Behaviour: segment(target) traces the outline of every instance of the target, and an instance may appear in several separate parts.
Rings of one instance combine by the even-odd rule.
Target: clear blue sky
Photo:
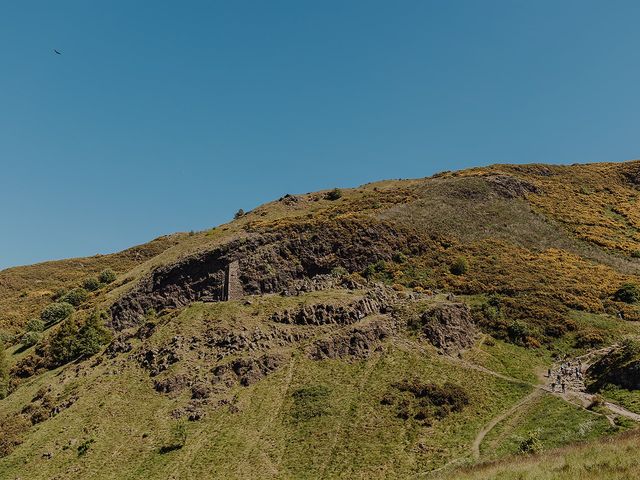
[[[238,207],[247,210],[283,194],[359,184],[385,178],[423,177],[441,170],[493,163],[622,161],[640,156],[640,3],[632,1],[428,1],[133,1],[0,1],[0,268],[51,259],[116,251],[169,232],[203,229],[229,220]]]

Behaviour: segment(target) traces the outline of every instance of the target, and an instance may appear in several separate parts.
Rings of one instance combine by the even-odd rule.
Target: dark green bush
[[[100,351],[101,347],[110,341],[111,337],[111,333],[104,325],[104,320],[107,315],[105,312],[96,312],[92,313],[84,323],[80,325],[72,318],[65,321],[50,339],[48,352],[52,362],[55,365],[61,365],[78,358],[91,356]]]
[[[65,302],[77,307],[87,300],[88,296],[88,292],[84,288],[78,287],[71,290],[59,299],[59,302]]]
[[[88,291],[95,291],[99,289],[101,285],[100,281],[95,277],[87,277],[83,282],[83,288],[84,288]]]
[[[390,405],[396,402],[396,413],[398,417],[405,420],[412,417],[425,425],[431,425],[434,420],[444,418],[453,412],[461,412],[470,401],[468,395],[463,387],[449,382],[439,385],[432,383],[423,383],[416,379],[404,380],[393,385],[400,392],[400,396],[389,394],[385,394],[383,405]]]
[[[399,263],[401,264],[406,262],[407,260],[407,255],[406,255],[402,252],[395,252],[392,257],[392,259],[395,263]]]
[[[107,313],[103,311],[94,311],[85,322],[80,329],[78,333],[79,340],[78,343],[78,356],[82,356],[86,357],[91,356],[99,352],[102,347],[111,340],[111,332],[105,327],[104,323],[107,318]]]
[[[640,288],[637,284],[628,283],[623,285],[616,291],[614,295],[614,299],[618,301],[631,304],[636,303],[640,301]]]
[[[40,317],[45,324],[46,325],[51,325],[59,322],[67,318],[72,315],[75,309],[71,304],[64,302],[59,302],[51,304],[44,308],[42,312]]]
[[[341,190],[338,188],[334,188],[334,189],[326,193],[325,198],[328,200],[334,201],[340,199],[343,195]]]
[[[533,431],[528,434],[526,438],[521,441],[519,447],[519,453],[524,454],[536,454],[542,452],[543,448],[543,444],[539,438],[539,435],[537,431]]]
[[[362,274],[365,278],[370,279],[380,280],[387,281],[391,281],[393,278],[388,270],[386,262],[382,260],[380,260],[375,263],[370,264],[365,268]]]
[[[466,273],[468,269],[468,260],[464,257],[461,256],[456,258],[450,266],[450,272],[455,275],[462,275]]]
[[[21,339],[21,343],[23,347],[27,348],[32,346],[36,344],[40,341],[41,337],[41,333],[36,331],[27,331],[22,335]]]
[[[95,441],[94,439],[88,439],[79,444],[77,448],[78,456],[82,456],[85,455],[88,451],[92,443],[96,442]]]
[[[45,324],[44,323],[41,319],[37,318],[31,318],[27,323],[25,326],[25,331],[30,332],[43,332],[45,328]]]
[[[531,336],[531,333],[528,327],[522,323],[518,321],[514,321],[508,324],[507,330],[507,334],[510,341],[514,343],[522,345],[525,341],[527,337]]]
[[[114,271],[110,269],[106,269],[99,273],[98,279],[101,283],[105,284],[109,284],[115,281],[117,277]]]
[[[234,214],[234,219],[236,219],[236,220],[244,216],[245,215],[245,211],[241,208]]]

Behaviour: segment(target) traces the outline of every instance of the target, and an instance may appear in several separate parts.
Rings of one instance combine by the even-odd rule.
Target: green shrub
[[[462,275],[466,273],[468,269],[468,260],[464,257],[461,256],[456,258],[450,266],[450,272],[455,275]]]
[[[100,281],[95,277],[87,277],[83,282],[83,288],[84,288],[88,291],[95,291],[99,289],[101,285]]]
[[[76,358],[78,354],[77,338],[79,329],[78,325],[74,318],[70,318],[64,322],[56,332],[52,336],[49,342],[48,353],[54,365],[61,365]]]
[[[95,441],[94,439],[88,439],[79,444],[77,448],[78,456],[82,456],[85,455],[88,451],[92,443],[96,442]]]
[[[339,266],[335,267],[331,270],[331,275],[337,277],[342,277],[348,275],[348,271],[343,267]]]
[[[99,352],[102,347],[111,340],[111,332],[105,327],[104,322],[107,317],[107,313],[103,311],[94,311],[85,322],[80,329],[78,333],[78,343],[77,352],[78,356],[82,356],[86,357],[91,356]]]
[[[10,454],[16,446],[20,445],[23,441],[23,436],[30,426],[30,423],[21,415],[8,415],[0,420],[0,458],[4,457]]]
[[[528,434],[526,438],[521,441],[519,447],[519,452],[522,454],[535,454],[539,453],[543,451],[543,445],[539,438],[539,434],[537,431],[533,431]]]
[[[59,299],[60,302],[65,302],[77,307],[87,300],[88,296],[88,292],[84,288],[78,287],[71,290]]]
[[[61,365],[78,358],[91,356],[99,352],[102,346],[110,341],[111,337],[111,333],[104,325],[104,320],[108,314],[96,311],[91,314],[85,322],[81,326],[72,318],[65,321],[50,339],[48,352],[52,362],[55,365]]]
[[[386,261],[380,260],[375,263],[370,264],[366,267],[362,274],[365,278],[370,279],[386,280],[388,281],[392,280],[392,277],[388,271]]]
[[[40,341],[41,337],[41,333],[37,331],[27,331],[22,335],[21,339],[21,343],[23,347],[27,348],[32,346],[36,344]]]
[[[635,250],[631,253],[631,257],[634,258],[640,258],[640,250]]]
[[[406,262],[407,260],[407,255],[401,252],[395,252],[392,257],[392,260],[396,263],[397,263],[401,264]]]
[[[98,279],[101,283],[105,284],[109,284],[115,281],[117,277],[114,271],[110,269],[106,269],[99,273]]]
[[[620,349],[623,358],[628,360],[635,359],[640,355],[640,342],[637,338],[627,337],[622,340]]]
[[[343,195],[341,190],[338,188],[334,188],[334,189],[326,193],[325,198],[328,200],[334,201],[340,199]]]
[[[640,301],[640,289],[637,284],[628,283],[623,285],[616,291],[614,295],[614,299],[618,301],[631,304]]]
[[[601,346],[605,344],[606,342],[602,332],[595,330],[587,330],[579,332],[576,336],[575,345],[578,348],[593,348]]]
[[[44,323],[41,319],[37,318],[31,318],[27,323],[25,326],[25,331],[30,332],[43,332],[45,328],[45,324]]]
[[[508,325],[507,330],[507,334],[510,341],[514,343],[522,345],[527,337],[531,336],[531,333],[526,325],[518,321],[513,321]]]
[[[7,345],[12,344],[15,338],[15,335],[3,329],[0,329],[0,343]]]
[[[67,318],[72,315],[75,310],[72,304],[64,302],[59,302],[51,304],[44,308],[42,312],[40,317],[45,324],[46,325],[51,325],[59,322]]]

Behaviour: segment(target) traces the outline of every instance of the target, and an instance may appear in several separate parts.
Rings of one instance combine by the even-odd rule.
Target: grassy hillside
[[[638,335],[639,298],[623,294],[640,282],[640,162],[568,166],[502,165],[439,174],[427,179],[383,181],[352,189],[283,196],[225,224],[202,232],[168,236],[118,254],[54,262],[0,271],[0,327],[8,332],[9,395],[0,401],[0,478],[406,478],[453,473],[453,478],[510,478],[560,478],[568,472],[634,472],[635,463],[610,460],[605,447],[598,467],[581,457],[591,446],[565,447],[595,441],[634,428],[639,392],[610,382],[599,384],[598,393],[624,409],[615,414],[600,405],[588,408],[593,392],[551,393],[543,374],[564,358],[584,356],[588,386],[634,362],[605,362],[604,373],[594,368],[603,352]],[[55,295],[60,288],[76,289],[108,267],[118,278],[78,297]],[[237,265],[236,289],[244,294],[227,301],[230,264]],[[63,316],[42,315],[44,323],[29,321],[47,309],[64,309],[62,302],[76,302]],[[626,447],[636,440],[633,435],[615,440]],[[549,456],[520,455],[530,447]],[[36,327],[31,343],[24,334]]]
[[[638,477],[640,473],[640,460],[636,453],[640,443],[638,431],[584,444],[554,450],[538,455],[511,457],[502,461],[466,468],[441,477],[446,479],[465,480],[501,479],[508,480],[572,480],[577,478],[585,480],[598,480],[602,479],[625,480]]]
[[[119,253],[114,254],[47,262],[28,266],[10,268],[0,271],[0,329],[10,333],[16,332],[31,317],[38,316],[43,307],[50,302],[55,292],[62,288],[80,285],[85,278],[98,275],[102,270],[109,268],[118,273],[123,274],[182,241],[185,235],[177,234],[158,238],[146,244],[131,248]]]

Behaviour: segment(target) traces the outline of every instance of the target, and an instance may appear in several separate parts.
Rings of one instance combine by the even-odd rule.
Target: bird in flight
[[[56,54],[61,55],[61,51],[60,53],[57,49],[52,50],[56,53]]]

